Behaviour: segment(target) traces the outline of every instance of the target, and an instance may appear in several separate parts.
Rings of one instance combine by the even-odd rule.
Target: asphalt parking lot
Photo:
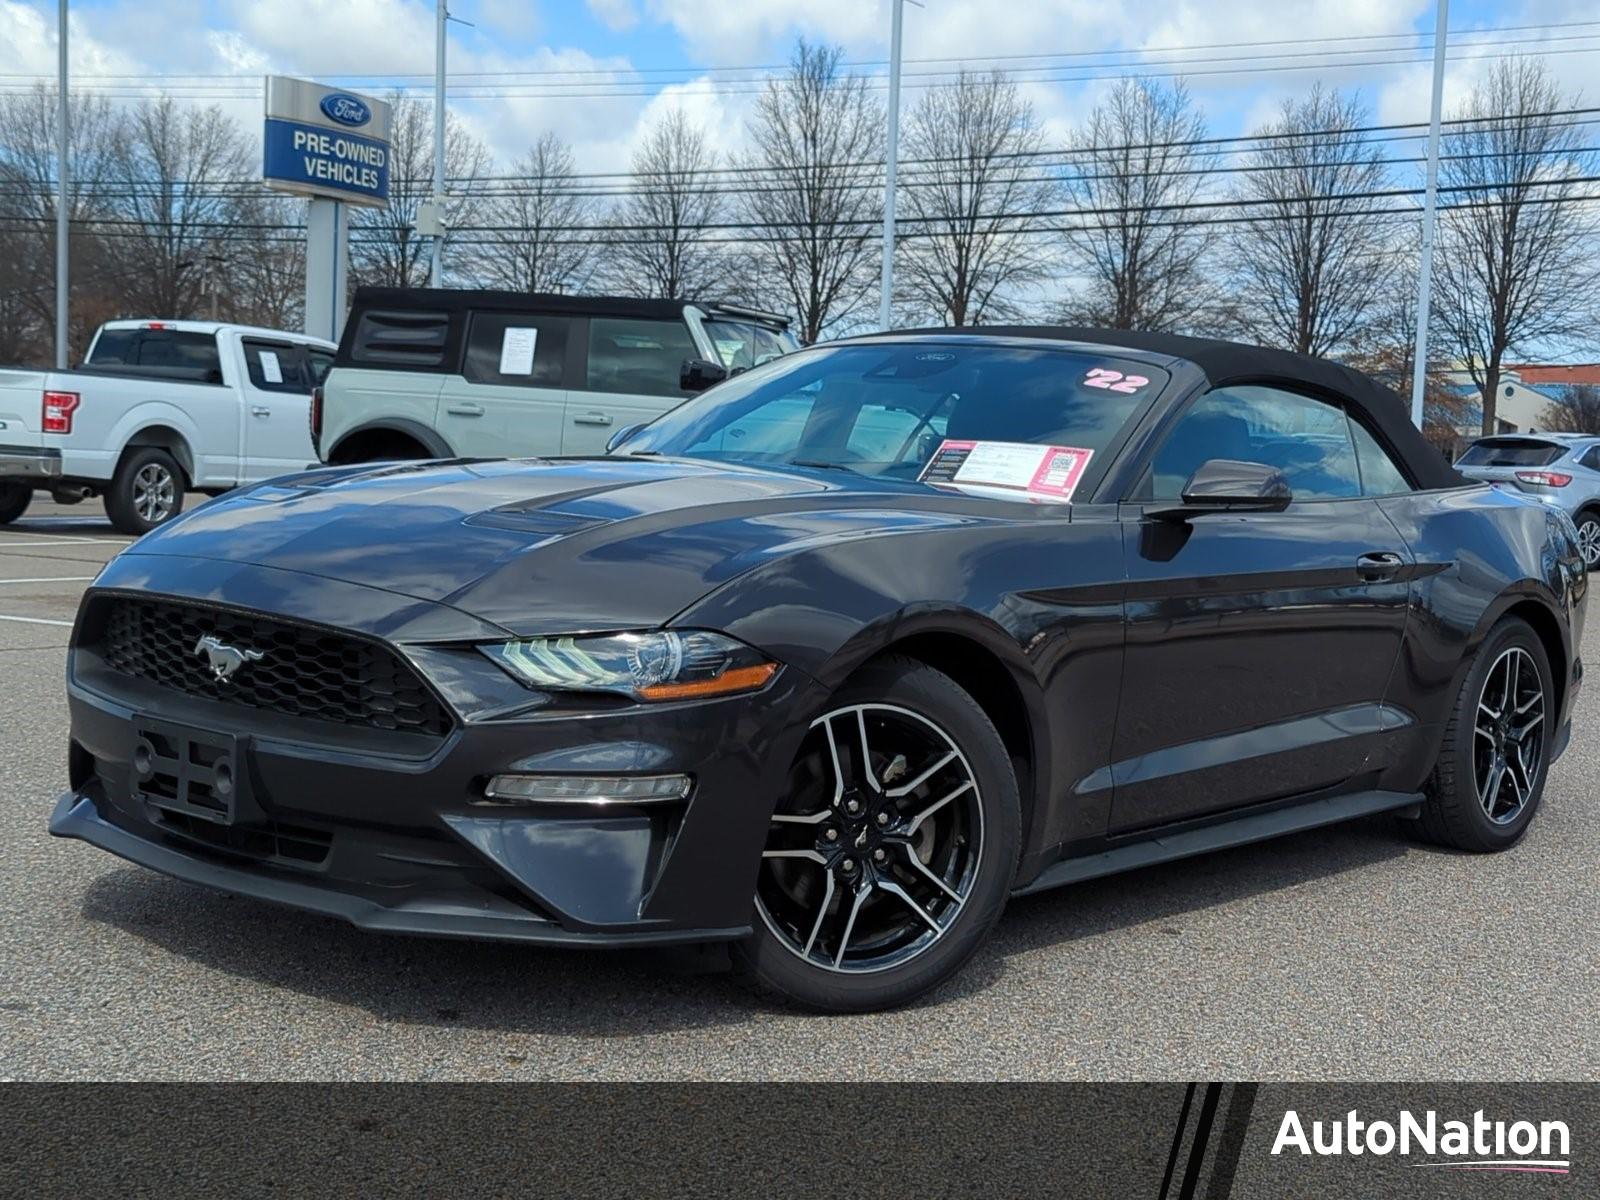
[[[1515,851],[1480,858],[1421,847],[1385,818],[1105,879],[1013,903],[990,944],[955,982],[908,1010],[870,1016],[822,1017],[777,1010],[679,959],[646,954],[564,952],[364,935],[340,923],[184,885],[44,831],[65,776],[64,648],[78,597],[102,563],[126,544],[92,504],[67,509],[41,502],[0,534],[0,870],[8,916],[0,926],[0,1079],[1190,1079],[1582,1079],[1600,1075],[1600,715],[1586,696],[1571,748],[1553,770],[1540,819]],[[1585,658],[1600,662],[1600,620],[1591,620]]]

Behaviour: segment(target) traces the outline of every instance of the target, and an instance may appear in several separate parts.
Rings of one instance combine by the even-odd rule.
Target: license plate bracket
[[[243,740],[235,735],[202,730],[151,719],[137,720],[131,767],[131,790],[136,801],[220,825],[233,825],[249,807],[248,782]]]

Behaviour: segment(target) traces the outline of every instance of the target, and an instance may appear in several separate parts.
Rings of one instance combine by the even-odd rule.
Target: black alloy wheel
[[[1019,820],[1015,778],[1002,741],[978,705],[947,676],[913,660],[889,659],[868,668],[812,722],[793,767],[790,789],[772,815],[755,896],[757,932],[742,953],[762,985],[791,999],[823,1009],[857,1011],[903,1003],[952,975],[1000,914],[1015,871]]]

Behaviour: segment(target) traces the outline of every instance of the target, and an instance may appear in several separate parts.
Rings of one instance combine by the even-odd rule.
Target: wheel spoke
[[[859,913],[872,888],[871,884],[863,886],[856,892],[836,954],[833,961],[834,968],[838,969],[842,962]]]
[[[914,835],[923,822],[953,800],[974,787],[973,782],[969,779],[917,814],[906,827],[904,831],[906,836]]]
[[[862,771],[868,784],[873,791],[882,793],[883,789],[875,775],[872,768],[865,721],[864,709],[858,708],[856,712],[860,736],[862,763]]]
[[[899,846],[903,850],[911,868],[919,873],[940,890],[959,907],[963,901],[961,896],[953,889],[936,873],[923,863],[910,842],[899,842]]]
[[[938,935],[942,934],[943,928],[931,915],[915,901],[907,891],[896,881],[880,878],[876,886],[880,889],[899,898]]]
[[[958,753],[953,749],[937,760],[929,767],[911,781],[888,790],[885,794],[891,798],[900,798],[912,792],[920,786],[946,765],[958,757]]]
[[[763,850],[762,857],[766,859],[802,859],[815,862],[822,865],[827,866],[827,859],[822,853],[814,849],[803,848],[795,849]]]
[[[821,719],[829,750],[834,776],[834,791],[833,802],[836,806],[841,799],[844,791],[844,780],[839,758],[837,743],[832,728],[832,713]]]
[[[816,919],[803,948],[803,955],[809,956],[827,915],[829,906],[832,900],[835,888],[833,872],[829,871],[825,873],[825,889]]]
[[[1520,669],[1520,653],[1514,652],[1508,657],[1506,670],[1507,674],[1507,683],[1502,699],[1502,711],[1515,706]]]
[[[1510,735],[1513,741],[1519,743],[1523,742],[1544,719],[1544,714],[1541,712],[1534,715],[1521,725],[1514,727]]]
[[[1484,792],[1480,794],[1480,800],[1488,815],[1493,818],[1506,767],[1505,760],[1497,755],[1494,760]]]
[[[813,814],[796,814],[774,813],[770,818],[772,822],[783,824],[810,825],[818,824],[828,819],[832,815],[829,809],[824,808]]]

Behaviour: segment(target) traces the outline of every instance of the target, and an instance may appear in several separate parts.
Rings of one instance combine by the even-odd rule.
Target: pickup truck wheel
[[[138,448],[125,456],[104,496],[105,511],[113,526],[124,533],[142,535],[175,517],[182,511],[185,483],[181,468],[167,452],[155,447]]]
[[[25,484],[0,484],[0,525],[9,524],[21,516],[30,504],[33,492],[32,487]]]

